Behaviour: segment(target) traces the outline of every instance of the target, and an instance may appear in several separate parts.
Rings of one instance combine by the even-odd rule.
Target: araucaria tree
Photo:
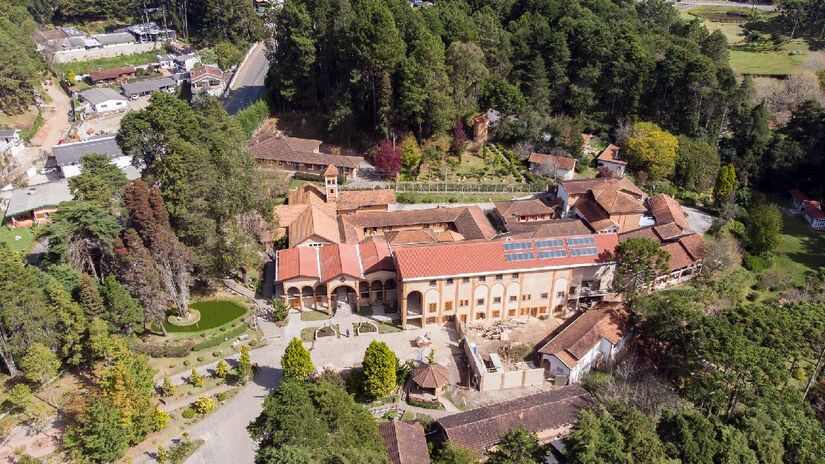
[[[299,338],[293,338],[288,345],[281,359],[281,363],[284,379],[288,379],[303,380],[313,373],[315,369],[309,352],[303,345]]]
[[[129,213],[129,223],[136,231],[151,254],[159,275],[167,293],[177,308],[182,319],[188,317],[188,310],[192,280],[192,269],[194,257],[190,250],[177,239],[168,222],[168,214],[159,190],[148,186],[144,181],[137,180],[130,183],[126,188],[124,201]]]
[[[363,389],[365,394],[371,397],[376,398],[389,394],[396,387],[396,378],[397,358],[386,343],[374,339],[367,348],[363,360]]]
[[[656,277],[664,274],[668,271],[669,254],[658,243],[646,238],[631,238],[619,244],[615,250],[617,265],[615,284],[626,300],[631,306],[639,294],[647,290]]]

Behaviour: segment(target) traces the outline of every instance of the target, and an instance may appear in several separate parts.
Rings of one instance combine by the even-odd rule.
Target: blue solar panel
[[[555,258],[567,257],[567,252],[563,249],[559,249],[553,250],[542,251],[537,254],[540,259]]]
[[[540,240],[536,241],[536,248],[547,248],[564,247],[564,242],[560,239],[550,239],[548,240]]]
[[[578,248],[570,249],[570,256],[594,256],[598,254],[598,249],[594,247],[589,247],[587,248]]]
[[[522,253],[515,253],[505,254],[505,261],[520,261],[534,259],[534,254],[531,252],[526,252]]]
[[[504,251],[521,250],[533,248],[531,242],[507,242],[503,245]]]
[[[566,240],[568,246],[583,245],[594,245],[596,240],[592,237],[579,237],[577,238],[571,238]]]

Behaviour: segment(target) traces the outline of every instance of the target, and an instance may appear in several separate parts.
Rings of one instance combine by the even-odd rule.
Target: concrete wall
[[[540,368],[508,371],[500,372],[487,372],[487,369],[479,355],[473,352],[471,344],[466,338],[463,344],[468,360],[476,388],[480,391],[493,391],[511,388],[517,388],[529,386],[541,386],[544,382],[544,369]]]
[[[101,58],[112,57],[142,53],[157,49],[160,51],[163,44],[150,42],[148,43],[117,44],[89,50],[83,49],[58,51],[53,53],[52,57],[52,61],[57,64],[81,61],[87,61]]]

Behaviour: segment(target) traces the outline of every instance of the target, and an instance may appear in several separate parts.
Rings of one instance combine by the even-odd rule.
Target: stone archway
[[[384,295],[385,309],[393,312],[397,311],[397,293],[396,284],[395,280],[391,279],[384,282]]]
[[[298,288],[294,287],[287,288],[287,297],[289,304],[292,308],[301,308],[301,303],[300,292]]]
[[[329,302],[327,292],[327,287],[325,284],[321,284],[316,286],[314,291],[315,303],[315,307],[320,309],[329,310]]]
[[[301,307],[307,309],[315,309],[315,293],[314,289],[310,286],[304,286],[301,290]]]
[[[405,328],[408,323],[413,322],[418,326],[423,326],[423,296],[421,292],[417,291],[412,291],[406,295],[404,299],[404,306],[405,310],[402,314],[402,322]]]
[[[333,313],[337,314],[339,311],[344,312],[353,312],[358,310],[359,299],[358,295],[353,287],[349,285],[341,285],[334,288],[330,291],[331,298],[330,303],[330,308]]]
[[[383,283],[377,279],[370,284],[370,302],[375,303],[383,303],[384,299],[383,292]]]

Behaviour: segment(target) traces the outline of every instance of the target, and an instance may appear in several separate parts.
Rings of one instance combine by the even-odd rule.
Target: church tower
[[[338,199],[338,192],[337,177],[339,173],[337,168],[331,164],[328,165],[323,174],[325,181],[325,190],[326,200],[328,203],[334,201]]]

